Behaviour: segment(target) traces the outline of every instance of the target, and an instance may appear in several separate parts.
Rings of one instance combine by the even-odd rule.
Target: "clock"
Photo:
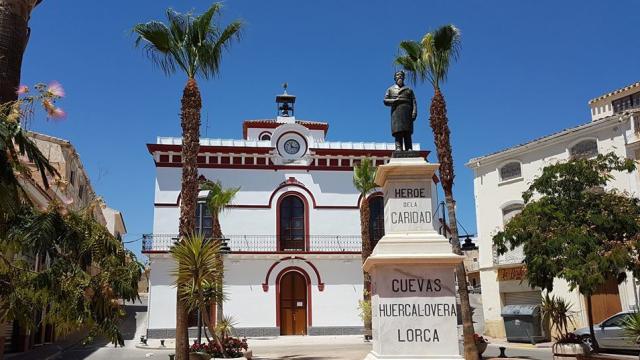
[[[291,155],[297,154],[299,152],[300,148],[300,144],[297,140],[293,139],[290,139],[286,140],[283,147],[284,147],[285,152]]]

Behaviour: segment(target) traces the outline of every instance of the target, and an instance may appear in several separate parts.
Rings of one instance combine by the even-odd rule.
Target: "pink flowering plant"
[[[51,165],[32,140],[27,130],[30,120],[36,115],[36,110],[41,109],[48,119],[62,119],[67,115],[56,103],[65,95],[64,89],[57,81],[49,84],[35,84],[32,89],[25,85],[21,85],[17,90],[18,99],[0,104],[0,168],[14,170],[10,172],[5,172],[0,178],[4,193],[2,210],[10,212],[18,208],[21,202],[19,190],[21,186],[16,176],[31,177],[31,172],[25,165],[25,160],[36,166],[46,189],[48,185],[47,176],[58,177],[57,170]]]

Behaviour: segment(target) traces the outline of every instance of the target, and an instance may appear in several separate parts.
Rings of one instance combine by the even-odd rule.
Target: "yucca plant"
[[[210,317],[209,306],[212,302],[222,302],[224,298],[219,281],[221,269],[219,260],[220,250],[220,243],[206,238],[200,234],[194,234],[186,237],[171,248],[170,253],[178,265],[172,273],[175,278],[175,285],[177,289],[178,299],[187,311],[200,311],[203,322],[216,342],[222,349],[222,345]]]
[[[625,317],[622,323],[622,328],[625,334],[633,338],[636,344],[640,344],[640,312],[637,311],[630,314],[629,316]],[[639,357],[640,359],[640,354]]]
[[[543,323],[549,325],[549,330],[552,331],[555,329],[557,333],[556,340],[560,340],[568,337],[570,325],[575,325],[574,318],[575,313],[572,309],[572,305],[562,298],[554,296],[551,296],[547,293],[543,299],[541,306],[541,311]]]

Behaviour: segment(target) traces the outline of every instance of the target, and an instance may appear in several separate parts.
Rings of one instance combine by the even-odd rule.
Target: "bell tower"
[[[276,96],[277,112],[277,121],[280,122],[292,123],[295,122],[294,103],[295,105],[296,96],[287,93],[288,84],[285,82],[283,85],[284,93]]]

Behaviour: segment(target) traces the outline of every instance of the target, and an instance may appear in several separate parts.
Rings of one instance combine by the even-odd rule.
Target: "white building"
[[[521,249],[497,257],[492,244],[492,237],[507,221],[523,208],[522,194],[545,166],[577,156],[591,157],[599,153],[614,152],[622,157],[640,160],[640,82],[597,98],[589,102],[592,116],[591,122],[491,154],[471,159],[466,165],[474,171],[474,185],[477,223],[480,253],[480,273],[485,324],[485,334],[496,337],[505,337],[505,330],[500,310],[507,304],[540,304],[542,295],[540,290],[530,288],[524,279],[523,253]],[[619,285],[613,280],[605,286],[593,297],[594,321],[597,322],[621,310],[637,307],[638,301],[637,291],[633,278],[629,278]],[[585,299],[576,291],[569,291],[567,283],[556,279],[553,293],[573,302],[573,310],[578,312],[576,318],[578,327],[586,325],[587,319]],[[640,192],[638,171],[631,173],[617,173],[610,186],[637,196]]]
[[[201,139],[198,166],[201,177],[222,183],[224,187],[241,187],[232,204],[220,217],[222,230],[229,242],[231,253],[225,256],[225,291],[229,299],[224,303],[224,314],[234,318],[238,335],[255,336],[302,334],[312,335],[331,334],[358,334],[362,332],[362,321],[359,316],[358,300],[362,299],[363,279],[361,256],[359,205],[362,200],[352,181],[353,166],[364,157],[370,157],[379,165],[388,162],[395,144],[364,142],[325,142],[328,123],[296,120],[291,112],[296,97],[285,94],[277,97],[279,115],[276,119],[244,121],[243,138],[238,140]],[[170,272],[175,265],[167,251],[178,234],[181,175],[181,139],[160,137],[155,144],[147,145],[156,165],[156,177],[153,234],[145,238],[143,252],[149,256],[151,266],[148,334],[150,338],[172,337],[175,331],[175,312],[176,292]],[[378,239],[383,233],[382,197],[375,193],[366,199],[373,202],[372,229]],[[197,231],[211,232],[211,219],[201,202],[198,208]]]

